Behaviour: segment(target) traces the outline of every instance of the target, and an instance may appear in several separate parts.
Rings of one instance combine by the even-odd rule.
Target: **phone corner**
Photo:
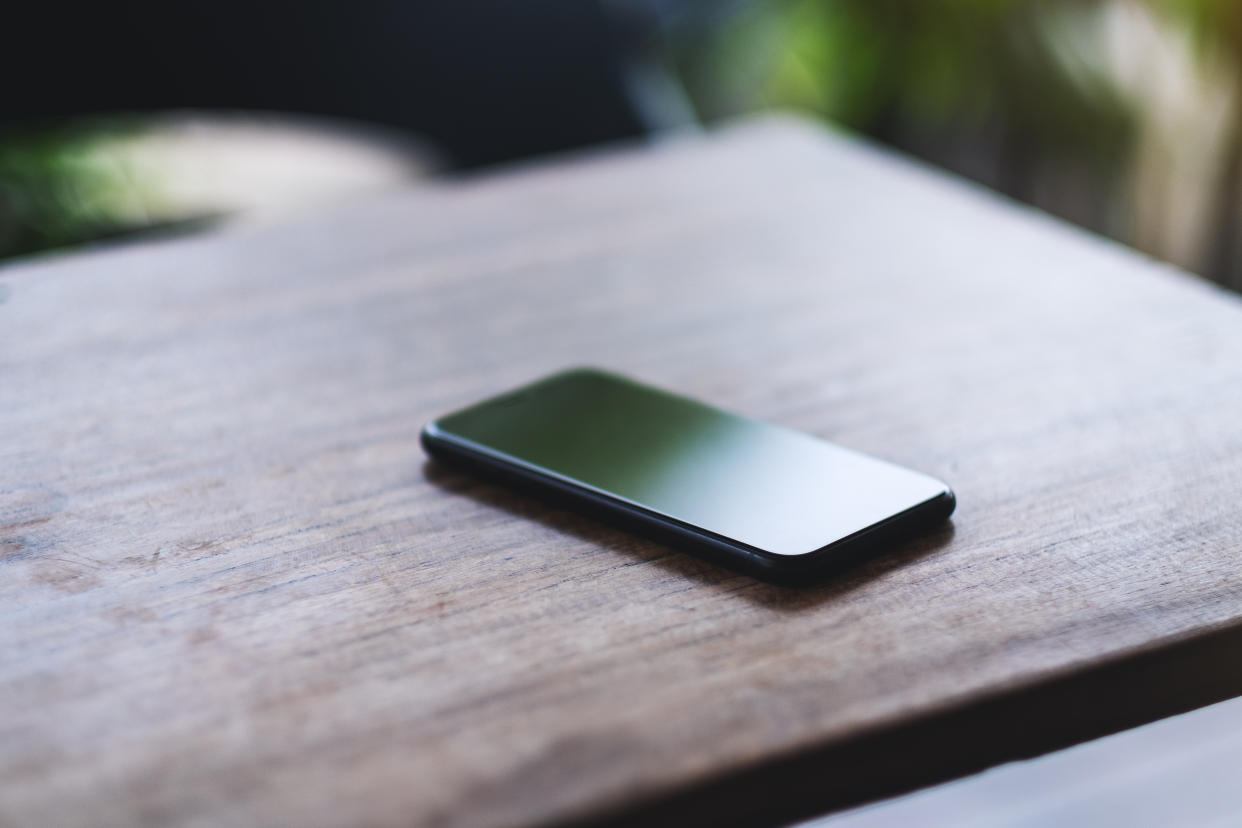
[[[948,519],[954,512],[956,508],[957,502],[956,494],[950,486],[942,483],[943,487],[943,491],[935,498],[935,502],[939,505],[941,514],[941,519]]]
[[[588,364],[570,365],[549,377],[548,381],[615,379],[616,374],[600,367]]]
[[[437,421],[433,420],[423,426],[419,433],[419,442],[425,453],[432,456],[436,455],[438,446],[441,436],[441,432]]]

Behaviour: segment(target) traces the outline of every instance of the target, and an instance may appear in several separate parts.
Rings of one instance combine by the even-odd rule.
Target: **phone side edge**
[[[956,496],[952,488],[942,481],[936,480],[944,487],[940,493],[859,531],[803,556],[792,568],[800,568],[816,577],[825,577],[850,567],[865,558],[884,554],[878,547],[912,540],[920,533],[946,522],[956,509]]]
[[[519,492],[539,496],[555,505],[579,507],[578,511],[612,526],[636,532],[656,541],[693,553],[716,564],[771,582],[783,583],[792,574],[779,557],[769,555],[704,531],[643,510],[628,503],[492,457],[472,450],[452,440],[432,421],[420,433],[420,441],[425,451],[434,459],[475,472],[486,478],[515,485]]]

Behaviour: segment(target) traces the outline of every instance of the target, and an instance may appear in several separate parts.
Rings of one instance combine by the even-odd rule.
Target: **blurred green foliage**
[[[1242,141],[1236,81],[1242,61],[1242,4],[1234,0],[770,0],[737,4],[706,27],[671,45],[671,60],[701,115],[709,121],[764,107],[789,108],[818,115],[975,178],[1002,191],[1224,281],[1242,279],[1242,252],[1221,256],[1229,238],[1236,236],[1238,145]],[[1190,204],[1190,221],[1173,216],[1173,204]],[[1179,193],[1162,206],[1165,188]]]
[[[680,78],[701,118],[710,121],[768,107],[796,109],[847,127],[1242,290],[1242,1],[1227,0],[650,0],[677,9],[675,16],[699,22],[670,28],[662,58]],[[108,119],[0,137],[0,258],[166,225],[170,216],[185,218],[201,207],[169,206],[153,167],[133,163],[141,154],[123,147],[144,128],[138,119]],[[191,169],[201,166],[201,143],[182,155]],[[166,175],[187,175],[183,165]]]
[[[141,193],[147,184],[132,167],[106,149],[112,144],[137,134],[138,126],[128,119],[91,120],[0,136],[0,258],[23,254],[120,235],[151,226],[142,209]]]

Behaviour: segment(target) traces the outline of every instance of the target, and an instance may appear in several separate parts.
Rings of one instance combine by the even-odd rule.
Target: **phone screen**
[[[741,417],[604,372],[581,369],[561,374],[444,417],[431,426],[437,436],[514,465],[574,484],[775,555],[806,555],[946,493],[947,486],[934,478],[835,445],[803,433]]]

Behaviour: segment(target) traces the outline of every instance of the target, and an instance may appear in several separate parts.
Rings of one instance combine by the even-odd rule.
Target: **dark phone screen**
[[[791,430],[741,417],[603,372],[579,370],[566,372],[442,418],[430,426],[432,434],[500,459],[592,489],[766,552],[786,556],[810,553],[892,516],[942,495],[948,488],[938,480]]]

